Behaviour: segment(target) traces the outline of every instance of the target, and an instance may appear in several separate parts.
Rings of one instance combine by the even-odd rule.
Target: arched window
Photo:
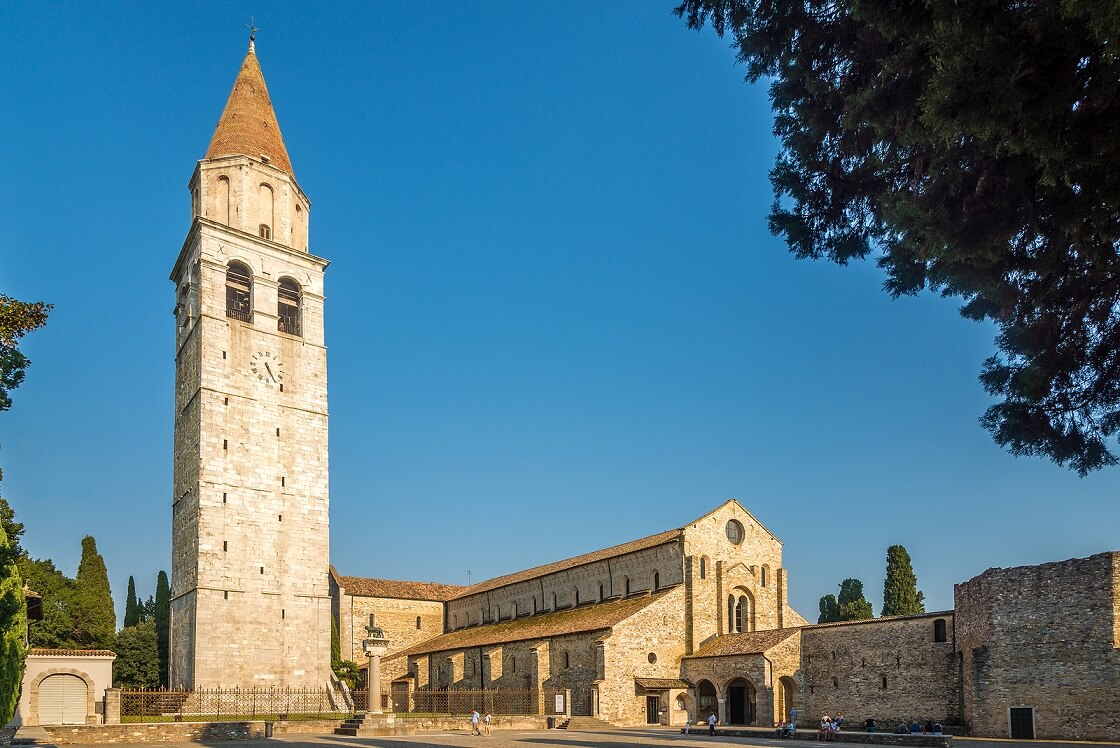
[[[557,594],[553,592],[552,599],[552,611],[556,611],[558,609],[557,605],[558,601]]]
[[[737,633],[736,622],[736,603],[734,595],[729,595],[727,603],[728,621],[728,633]]]
[[[499,621],[501,620],[501,616],[500,605],[496,605],[495,608],[495,614],[494,619],[495,621]]]
[[[219,223],[229,226],[230,220],[230,182],[229,178],[223,175],[218,178],[217,184],[215,204],[215,220]]]
[[[511,618],[516,618],[518,615],[518,605],[516,601],[514,601],[513,604]]]
[[[660,583],[659,572],[655,571],[653,575],[653,581],[652,590],[655,592],[660,589]]]
[[[536,597],[535,596],[532,598],[533,606],[533,612],[534,614],[538,613],[538,602]]]
[[[573,593],[574,605],[577,606],[579,605],[580,601],[578,588],[574,588]]]
[[[598,598],[601,603],[604,599],[604,586],[601,582],[598,587]]]
[[[420,616],[417,616],[415,622],[415,626],[418,631],[422,628],[422,621]]]
[[[762,565],[760,573],[760,582],[762,587],[766,587],[768,584],[769,569],[768,565]]]
[[[252,280],[249,269],[244,265],[238,262],[230,262],[227,268],[226,281],[226,313],[228,317],[245,322],[252,322],[252,308],[251,304]]]
[[[934,642],[939,643],[943,643],[947,641],[946,622],[944,619],[936,619],[934,622]]]
[[[737,601],[734,610],[734,614],[735,632],[742,632],[747,630],[747,623],[749,620],[749,608],[746,596],[740,596]]]
[[[700,579],[705,579],[707,574],[707,557],[701,557],[700,562]]]
[[[564,669],[570,668],[570,655],[568,651],[564,651],[562,658],[562,665]]]
[[[259,216],[259,234],[262,238],[271,239],[272,237],[274,222],[274,198],[272,189],[269,185],[262,183],[259,188],[258,214]]]
[[[837,677],[836,677],[832,677],[832,684],[834,688],[839,686],[839,682]]]
[[[510,656],[510,664],[509,668],[510,672],[517,672],[517,661],[515,656]]]
[[[631,593],[630,581],[629,577],[624,577],[624,595],[628,597]]]
[[[278,331],[298,336],[302,335],[301,315],[302,297],[300,286],[294,280],[285,277],[280,280],[278,291]]]

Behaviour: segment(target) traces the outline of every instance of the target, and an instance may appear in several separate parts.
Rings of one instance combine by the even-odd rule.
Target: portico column
[[[368,711],[373,714],[382,714],[381,692],[380,655],[371,653],[369,656],[368,681],[369,679],[369,707]]]
[[[717,696],[718,714],[718,719],[723,724],[728,724],[727,717],[727,696]]]

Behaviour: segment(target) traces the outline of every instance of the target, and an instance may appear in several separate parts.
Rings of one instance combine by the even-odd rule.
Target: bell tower
[[[196,165],[190,184],[192,223],[169,278],[175,283],[176,358],[170,667],[170,687],[180,689],[223,686],[258,687],[321,687],[330,673],[330,604],[328,584],[328,424],[323,282],[327,261],[308,252],[309,200],[296,181],[251,37],[249,48],[204,158]]]

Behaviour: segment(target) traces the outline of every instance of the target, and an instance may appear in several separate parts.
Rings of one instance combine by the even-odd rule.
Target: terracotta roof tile
[[[636,685],[647,690],[657,690],[672,689],[691,688],[691,683],[678,678],[635,678]]]
[[[455,597],[461,598],[550,574],[621,555],[671,542],[681,537],[681,529],[677,528],[643,538],[578,556],[487,580],[466,588]]]
[[[868,619],[825,623],[811,624],[803,627],[807,629],[814,629],[843,626],[862,625],[904,620],[943,617],[952,617],[954,613],[953,609],[948,611],[934,612],[904,616],[886,616]]]
[[[229,155],[243,155],[255,158],[265,155],[270,164],[294,176],[290,161],[257,57],[251,47],[244,60],[206,153],[206,159]]]
[[[388,659],[405,656],[543,638],[610,628],[664,596],[667,590],[652,594],[644,594],[607,602],[597,603],[552,613],[527,616],[508,621],[462,629],[444,634],[393,654]]]
[[[739,655],[761,654],[800,632],[802,628],[785,628],[734,634],[726,634],[720,635],[704,643],[698,651],[688,657],[707,657]]]
[[[466,588],[462,586],[437,583],[381,579],[372,579],[339,575],[335,575],[338,585],[344,588],[347,594],[358,596],[445,602],[454,597]]]
[[[110,656],[115,657],[116,653],[109,650],[89,650],[65,649],[30,648],[27,653],[28,655],[49,656]]]

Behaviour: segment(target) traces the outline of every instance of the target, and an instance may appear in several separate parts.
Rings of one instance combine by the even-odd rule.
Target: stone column
[[[369,654],[368,681],[368,691],[369,695],[368,700],[368,712],[372,714],[382,714],[381,692],[380,655],[374,654]]]
[[[717,699],[718,711],[717,715],[721,724],[727,724],[727,696],[718,696]]]

